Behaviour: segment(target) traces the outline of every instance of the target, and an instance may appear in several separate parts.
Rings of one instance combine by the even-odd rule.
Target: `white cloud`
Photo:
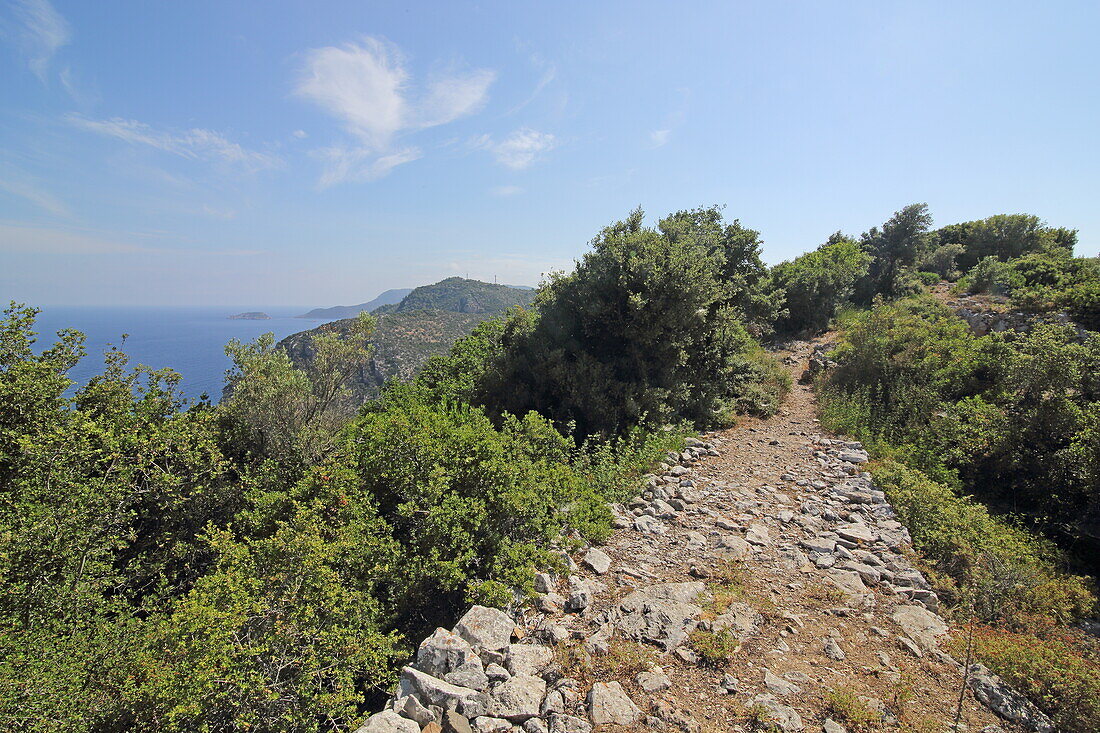
[[[292,136],[298,139],[304,139],[308,137],[308,133],[303,130],[298,129],[291,132]]]
[[[23,199],[56,216],[67,217],[71,214],[68,209],[63,203],[47,192],[38,189],[32,185],[22,181],[17,181],[10,178],[0,178],[0,190]]]
[[[71,41],[71,31],[69,25],[47,0],[13,0],[9,9],[15,21],[6,23],[2,33],[11,40],[27,58],[28,67],[42,82],[46,82],[50,63],[57,50]]]
[[[422,157],[421,151],[414,147],[405,148],[380,155],[369,148],[332,147],[315,151],[317,156],[326,161],[327,165],[317,184],[323,189],[338,183],[372,181],[383,177],[399,165],[417,160]]]
[[[523,193],[524,189],[521,187],[513,185],[503,185],[491,189],[492,195],[499,197],[512,197]]]
[[[102,135],[119,139],[134,144],[143,144],[188,159],[213,161],[228,164],[249,172],[278,167],[283,163],[277,156],[246,149],[217,132],[199,128],[178,132],[159,131],[144,123],[138,121],[115,118],[104,120],[95,120],[74,114],[66,115],[67,122],[75,126]]]
[[[660,147],[664,145],[670,140],[672,130],[667,129],[662,129],[658,130],[655,130],[650,133],[650,140],[653,147]]]
[[[496,142],[489,135],[483,135],[471,141],[474,147],[490,151],[499,163],[513,169],[522,169],[530,166],[543,154],[554,148],[558,142],[553,134],[540,132],[526,127],[517,130],[500,142]]]
[[[356,144],[332,147],[319,152],[330,163],[320,180],[322,186],[350,180],[375,180],[397,165],[421,157],[420,150],[408,146],[394,151],[394,138],[413,131],[445,124],[476,112],[486,101],[489,87],[495,79],[496,73],[486,69],[438,74],[428,79],[422,90],[415,90],[401,53],[395,46],[381,39],[366,37],[359,43],[313,49],[308,52],[294,90],[296,95],[314,103],[341,122],[345,130],[357,140]]]

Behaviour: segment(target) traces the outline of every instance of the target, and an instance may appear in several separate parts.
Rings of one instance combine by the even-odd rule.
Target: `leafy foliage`
[[[837,232],[824,245],[789,262],[783,262],[775,267],[772,274],[775,287],[784,293],[783,312],[778,321],[777,330],[784,332],[817,331],[825,329],[841,305],[850,299],[855,283],[866,274],[871,258],[855,241]]]
[[[434,284],[415,288],[398,303],[377,308],[374,312],[380,314],[391,312],[407,312],[421,310],[438,310],[462,313],[478,313],[493,314],[502,312],[514,306],[528,306],[536,296],[533,290],[489,283],[456,277],[451,277]]]

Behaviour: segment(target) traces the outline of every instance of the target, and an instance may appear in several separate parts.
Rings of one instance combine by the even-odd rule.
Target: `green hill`
[[[438,310],[462,313],[473,313],[496,314],[516,305],[528,306],[535,297],[535,290],[505,285],[500,285],[456,277],[452,277],[431,285],[422,286],[415,289],[396,304],[384,306],[375,310],[378,314],[390,312],[405,312],[419,310]]]

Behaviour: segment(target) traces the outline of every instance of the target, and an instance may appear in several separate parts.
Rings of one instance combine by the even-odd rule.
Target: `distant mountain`
[[[447,353],[454,342],[470,333],[477,324],[516,305],[528,306],[535,297],[535,290],[498,285],[455,277],[414,289],[398,302],[381,306],[373,311],[378,323],[372,342],[375,351],[370,362],[349,380],[350,409],[377,395],[382,385],[390,378],[411,379],[430,357]],[[294,364],[300,368],[308,367],[314,356],[312,337],[319,333],[344,333],[350,326],[359,309],[350,317],[324,324],[313,329],[294,334],[280,341],[278,346],[286,351]]]
[[[306,319],[314,319],[330,321],[355,317],[362,312],[372,312],[379,307],[396,304],[413,291],[410,287],[401,289],[391,289],[384,292],[373,300],[361,304],[349,306],[337,306],[326,308],[317,308],[296,317]]]
[[[263,312],[245,312],[229,316],[226,318],[233,320],[270,320],[271,318],[269,315]]]
[[[527,306],[535,299],[534,289],[493,284],[456,277],[452,277],[431,285],[418,287],[397,303],[377,309],[375,313],[402,312],[430,309],[464,313],[498,313],[516,305]]]

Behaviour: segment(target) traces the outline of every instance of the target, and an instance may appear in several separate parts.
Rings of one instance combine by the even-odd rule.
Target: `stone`
[[[983,665],[973,664],[968,669],[967,684],[974,693],[975,697],[1003,718],[1020,724],[1027,729],[1039,733],[1052,733],[1056,730],[1052,721],[1028,700],[1011,688],[1000,678]]]
[[[443,728],[446,733],[473,733],[472,727],[468,719],[464,716],[454,711],[446,711],[443,716]]]
[[[705,584],[697,582],[659,584],[632,592],[620,601],[618,608],[622,615],[614,624],[627,637],[636,641],[643,641],[659,645],[667,651],[674,649],[685,641],[688,635],[696,626],[695,618],[703,611],[695,602],[707,593]]]
[[[859,596],[865,595],[867,590],[860,575],[853,571],[846,571],[833,568],[828,571],[825,577],[825,581],[840,590],[846,597]]]
[[[369,717],[362,726],[357,729],[355,733],[420,733],[421,726],[413,720],[406,718],[391,710],[385,710]]]
[[[725,612],[716,617],[711,624],[712,631],[730,630],[743,638],[756,632],[763,621],[763,617],[754,609],[746,603],[734,601],[730,604]]]
[[[446,710],[461,710],[469,703],[480,702],[482,694],[477,690],[452,684],[441,679],[436,678],[410,666],[402,668],[399,684],[399,695],[403,697],[409,695],[417,695],[422,704],[437,705]]]
[[[826,637],[824,640],[824,652],[827,657],[835,661],[842,661],[846,659],[846,655],[834,638],[830,637]]]
[[[766,525],[753,523],[748,529],[744,537],[745,541],[752,545],[763,546],[769,546],[771,543],[770,533]]]
[[[847,733],[846,729],[841,725],[830,718],[823,723],[823,733]]]
[[[488,678],[492,682],[502,682],[510,678],[511,674],[501,665],[494,663],[490,663],[485,668],[485,672]]]
[[[497,686],[492,692],[493,703],[490,710],[494,717],[506,718],[510,721],[520,723],[539,714],[540,706],[546,692],[546,684],[543,679],[529,675],[516,675]]]
[[[725,535],[719,538],[717,546],[720,554],[727,559],[740,559],[752,554],[752,546],[744,539],[738,536],[732,535]]]
[[[512,619],[501,610],[475,605],[459,620],[454,629],[454,633],[460,636],[473,646],[488,650],[497,651],[509,645],[514,627]]]
[[[441,725],[435,721],[431,721],[422,727],[421,733],[443,733],[443,729]]]
[[[547,573],[537,573],[534,578],[534,588],[536,592],[546,594],[554,591],[554,584],[553,577]]]
[[[515,675],[521,675],[536,676],[551,663],[553,656],[552,650],[544,646],[529,644],[513,644],[507,647],[505,666],[509,672]]]
[[[597,682],[592,686],[587,698],[587,702],[589,717],[594,724],[598,725],[612,723],[625,726],[633,725],[643,714],[625,692],[619,682]]]
[[[764,719],[759,722],[769,724],[774,728],[785,733],[796,733],[804,729],[804,724],[800,716],[793,708],[778,702],[772,694],[763,693],[755,696],[752,701],[754,707],[758,709]]]
[[[634,527],[636,531],[647,534],[661,535],[666,533],[666,528],[659,520],[652,516],[646,515],[638,516],[634,521]]]
[[[876,535],[865,525],[855,523],[837,527],[835,531],[840,538],[857,543],[868,543],[872,542],[876,539]]]
[[[585,719],[569,715],[561,714],[552,714],[549,718],[549,727],[550,733],[591,733],[592,725]]]
[[[573,611],[582,611],[590,605],[592,598],[592,592],[590,584],[579,576],[569,576],[569,596],[566,602],[566,609]]]
[[[840,569],[853,571],[858,573],[866,585],[870,586],[878,583],[881,579],[881,573],[878,569],[866,564],[849,561],[838,566]]]
[[[590,548],[585,554],[582,559],[582,563],[600,575],[606,574],[609,570],[612,562],[610,557],[604,552],[596,548]]]
[[[650,694],[663,691],[671,688],[671,682],[667,675],[659,667],[653,669],[647,670],[640,673],[636,676],[636,682],[643,691]]]
[[[446,674],[455,670],[477,656],[470,643],[459,635],[438,627],[434,632],[419,645],[415,663],[416,668],[430,675],[441,678]]]
[[[730,674],[724,674],[721,684],[721,688],[728,694],[736,694],[740,689],[740,684],[739,679]]]
[[[422,726],[426,725],[432,722],[437,722],[441,719],[441,715],[421,704],[418,698],[412,695],[408,695],[403,697],[397,698],[394,702],[393,711],[404,717],[414,721]]]
[[[773,694],[785,697],[793,695],[797,695],[801,693],[801,688],[795,684],[787,681],[775,675],[769,670],[765,668],[764,681],[765,687]]]
[[[924,654],[923,650],[907,637],[899,635],[896,639],[898,646],[916,658],[922,658]]]
[[[541,718],[529,718],[522,726],[522,730],[526,733],[549,733],[549,728],[546,722]]]
[[[946,633],[948,629],[947,624],[937,615],[920,606],[903,605],[898,607],[892,614],[891,618],[894,623],[901,627],[903,632],[924,651],[929,651],[936,646],[936,637]]]
[[[839,460],[855,464],[862,464],[868,462],[869,456],[865,451],[853,450],[841,451],[837,456]]]
[[[479,716],[472,721],[473,730],[477,733],[501,733],[511,730],[512,725],[508,720],[486,716]]]
[[[540,706],[540,714],[544,716],[548,716],[553,713],[564,713],[566,709],[563,695],[560,690],[551,690],[545,697]]]
[[[474,657],[453,671],[442,676],[446,682],[480,691],[486,690],[489,685],[489,679],[485,673],[480,658]]]

